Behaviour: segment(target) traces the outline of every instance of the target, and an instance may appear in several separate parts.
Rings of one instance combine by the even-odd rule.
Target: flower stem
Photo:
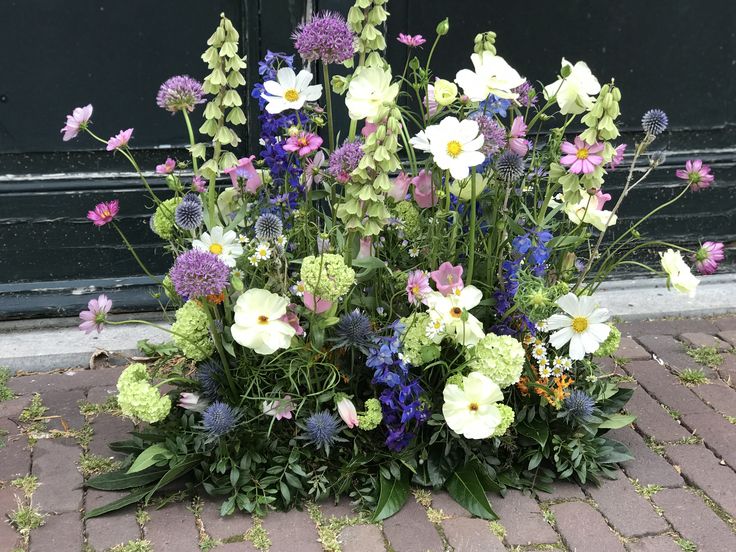
[[[120,236],[127,248],[131,253],[138,264],[145,273],[148,276],[157,283],[160,285],[162,281],[151,273],[139,257],[133,247],[127,239],[122,231],[116,223],[113,220],[111,223]]]
[[[476,207],[477,201],[476,176],[476,170],[473,166],[471,174],[471,207],[470,216],[469,239],[469,253],[467,278],[469,285],[473,283],[475,253],[476,221]]]
[[[327,63],[322,62],[323,75],[325,91],[327,116],[328,120],[328,143],[331,152],[335,150],[334,127],[331,94],[332,96],[330,81],[328,65]]]
[[[190,145],[192,149],[191,153],[193,170],[195,176],[198,176],[198,165],[196,157],[194,153],[195,140],[193,130],[189,116],[187,111],[188,110],[184,109],[180,111],[183,114],[186,124],[190,142]]]

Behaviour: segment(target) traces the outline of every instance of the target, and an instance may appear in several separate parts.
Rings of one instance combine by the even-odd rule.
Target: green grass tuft
[[[683,384],[690,386],[695,385],[700,385],[705,384],[709,381],[707,377],[702,370],[696,369],[683,369],[677,373],[677,376]]]
[[[723,357],[717,350],[715,347],[703,346],[705,347],[689,348],[686,350],[687,354],[697,362],[702,365],[706,366],[710,368],[715,368],[719,366],[723,363]]]

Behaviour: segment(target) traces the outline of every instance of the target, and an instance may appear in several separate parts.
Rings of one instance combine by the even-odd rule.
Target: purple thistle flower
[[[345,142],[333,152],[329,159],[329,166],[327,172],[333,176],[339,182],[344,184],[348,182],[350,178],[350,174],[357,168],[364,154],[361,145],[359,141]]]
[[[187,111],[192,112],[196,105],[204,102],[204,91],[200,82],[186,75],[178,75],[170,78],[162,84],[157,95],[156,101],[158,106],[173,113],[186,109]]]
[[[506,131],[495,119],[492,114],[486,114],[481,111],[477,111],[469,115],[469,118],[474,120],[478,123],[480,131],[484,138],[484,142],[480,151],[487,157],[495,154],[505,148],[506,142]]]
[[[317,14],[308,22],[299,26],[292,36],[296,49],[304,60],[309,61],[320,60],[324,63],[340,63],[352,57],[355,52],[355,36],[342,15],[327,10]]]
[[[95,328],[99,334],[104,327],[104,325],[107,321],[107,317],[112,305],[112,301],[108,299],[106,295],[102,294],[96,299],[91,299],[88,303],[88,310],[80,312],[79,317],[82,321],[78,328],[86,334],[91,333]]]
[[[177,258],[169,274],[177,294],[187,298],[193,298],[220,294],[228,285],[230,270],[217,256],[209,252],[195,249],[185,252]]]

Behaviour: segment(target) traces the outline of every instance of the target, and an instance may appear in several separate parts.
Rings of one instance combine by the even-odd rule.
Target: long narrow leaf
[[[135,491],[126,496],[112,502],[108,504],[92,510],[87,513],[84,518],[85,520],[105,514],[125,507],[139,501],[149,492],[149,488],[143,488]]]
[[[146,497],[146,502],[150,500],[150,499],[156,491],[190,471],[202,460],[198,456],[182,462],[169,469],[159,481],[148,493]]]
[[[92,478],[87,481],[86,485],[94,489],[112,491],[129,489],[143,486],[158,480],[167,473],[168,469],[164,468],[130,474],[122,471],[111,472],[99,475]]]

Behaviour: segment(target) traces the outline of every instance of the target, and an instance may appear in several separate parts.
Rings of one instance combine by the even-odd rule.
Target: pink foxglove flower
[[[415,270],[410,273],[408,279],[406,289],[409,303],[413,305],[418,305],[421,301],[423,297],[432,292],[432,290],[429,284],[429,278],[427,273],[421,270]]]
[[[323,299],[316,297],[310,292],[304,291],[302,298],[305,307],[316,314],[321,314],[325,312],[331,308],[333,304],[331,301]]]
[[[593,172],[597,166],[602,165],[603,159],[599,154],[603,151],[604,147],[603,143],[588,144],[578,136],[572,143],[566,141],[562,143],[561,148],[562,152],[566,154],[559,160],[562,165],[570,167],[569,171],[574,174],[588,174]]]
[[[337,407],[339,415],[349,428],[353,428],[358,426],[359,422],[355,405],[350,399],[344,396],[337,402]]]
[[[292,412],[294,409],[294,405],[291,399],[290,395],[285,395],[283,399],[278,399],[270,402],[268,401],[264,401],[263,406],[263,413],[267,415],[272,416],[277,420],[287,419],[288,420],[292,419]]]
[[[529,146],[528,140],[526,139],[527,127],[522,116],[517,116],[513,120],[509,134],[508,148],[515,153],[523,157],[527,154]]]
[[[297,135],[289,137],[283,147],[284,150],[290,152],[297,152],[300,157],[303,157],[317,150],[323,144],[323,139],[314,133],[300,131]]]
[[[156,166],[155,173],[163,175],[172,174],[176,167],[176,161],[171,158],[167,158],[165,162]]]
[[[93,106],[90,104],[84,107],[78,107],[74,109],[71,115],[68,115],[66,123],[60,132],[63,133],[62,141],[68,141],[76,137],[80,131],[85,129],[88,124],[93,112]]]
[[[394,178],[392,188],[386,194],[397,202],[403,201],[406,197],[412,178],[402,171]]]
[[[692,191],[698,191],[709,187],[714,182],[714,175],[711,174],[711,168],[707,165],[703,164],[702,160],[688,160],[685,165],[685,169],[678,169],[676,172],[676,176],[681,179],[688,181]]]
[[[106,150],[111,151],[127,146],[132,136],[134,128],[130,128],[126,130],[121,130],[118,134],[110,138],[107,143]]]
[[[719,263],[725,259],[724,243],[705,241],[692,257],[696,269],[703,275],[710,275],[716,272]]]
[[[414,48],[422,46],[426,41],[422,35],[410,35],[402,33],[399,33],[397,40],[401,43],[409,47]]]
[[[107,321],[107,316],[112,306],[112,301],[108,299],[106,295],[102,294],[96,299],[91,299],[88,303],[88,310],[80,311],[79,318],[83,321],[79,325],[79,329],[87,334],[96,329],[99,334]]]
[[[87,218],[93,222],[96,226],[101,227],[112,221],[119,211],[119,200],[113,200],[109,202],[104,202],[97,204],[93,210],[87,212]]]
[[[444,296],[448,296],[456,290],[462,289],[464,286],[462,278],[463,270],[462,265],[454,266],[449,262],[443,262],[437,270],[431,272],[430,276],[435,283],[438,291]]]
[[[627,147],[627,144],[620,144],[615,148],[615,152],[608,166],[610,170],[614,170],[619,165],[623,162],[624,156],[625,151]]]
[[[421,208],[428,208],[437,204],[439,200],[433,186],[431,173],[422,169],[417,176],[413,177],[411,181],[414,187],[414,198],[417,204]]]
[[[231,179],[233,188],[240,190],[239,179],[246,181],[245,190],[250,193],[254,193],[259,189],[262,184],[262,180],[259,174],[253,165],[253,161],[256,155],[251,156],[239,159],[237,165],[223,170],[223,172],[229,175]]]

